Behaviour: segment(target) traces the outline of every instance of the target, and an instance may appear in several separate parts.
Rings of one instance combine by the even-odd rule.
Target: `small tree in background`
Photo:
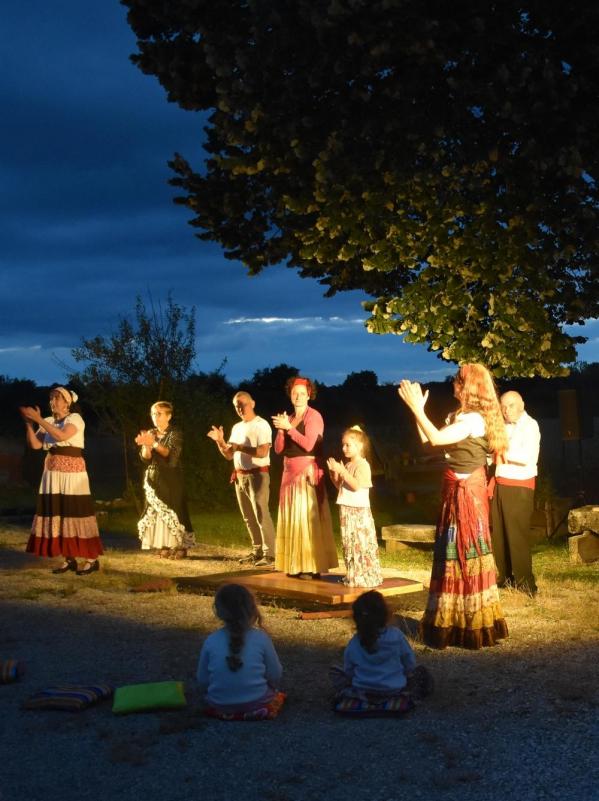
[[[75,361],[84,365],[83,369],[69,376],[70,382],[85,387],[86,399],[98,414],[105,427],[122,438],[124,466],[127,490],[133,489],[130,461],[133,439],[140,428],[149,426],[149,406],[159,399],[171,400],[176,404],[182,386],[191,373],[195,357],[195,309],[188,310],[176,304],[169,293],[164,307],[151,301],[148,308],[141,298],[137,295],[134,316],[121,319],[114,333],[82,340],[81,345],[71,351]]]

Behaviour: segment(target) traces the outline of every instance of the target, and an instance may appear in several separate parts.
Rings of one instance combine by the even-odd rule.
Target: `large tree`
[[[499,375],[554,375],[574,359],[576,338],[565,334],[562,327],[598,315],[597,257],[599,249],[598,164],[599,6],[590,0],[499,0],[495,2],[422,0],[123,0],[140,49],[132,59],[144,72],[158,77],[172,101],[189,110],[207,110],[205,167],[196,170],[179,154],[172,163],[183,203],[192,210],[200,238],[220,241],[228,257],[245,262],[251,274],[281,262],[325,284],[328,294],[358,287],[373,297],[367,328],[376,333],[397,332],[410,342],[423,342],[449,360],[481,359]]]

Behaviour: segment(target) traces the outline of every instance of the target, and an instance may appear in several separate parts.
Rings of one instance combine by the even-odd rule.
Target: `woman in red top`
[[[323,419],[319,412],[309,406],[309,400],[315,396],[315,388],[308,378],[294,377],[287,383],[287,390],[295,410],[291,416],[285,412],[272,416],[273,424],[277,432],[274,445],[275,453],[284,455],[284,466],[280,492],[275,553],[275,567],[291,576],[298,576],[302,578],[320,578],[320,573],[338,565],[326,490],[324,466],[321,452],[324,427]]]

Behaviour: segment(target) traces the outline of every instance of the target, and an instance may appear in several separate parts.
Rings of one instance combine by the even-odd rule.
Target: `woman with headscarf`
[[[323,419],[319,412],[309,406],[309,400],[315,396],[315,387],[309,379],[297,376],[287,381],[287,390],[294,408],[292,416],[285,412],[272,416],[273,424],[277,431],[274,446],[275,453],[284,455],[284,462],[279,504],[275,552],[275,567],[293,577],[308,578],[320,578],[320,574],[339,564],[333,536],[331,519],[326,490],[322,448],[324,425]]]
[[[31,533],[26,550],[39,556],[50,557],[63,556],[63,563],[52,571],[57,574],[73,571],[80,575],[87,575],[99,569],[98,556],[103,553],[83,455],[85,423],[74,405],[77,400],[77,394],[59,385],[50,391],[50,404],[51,416],[42,418],[39,407],[19,407],[26,426],[27,444],[33,449],[47,451]],[[78,568],[77,557],[85,560],[83,568]]]

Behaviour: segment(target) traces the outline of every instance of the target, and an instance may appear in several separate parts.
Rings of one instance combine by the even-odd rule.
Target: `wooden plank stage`
[[[344,573],[324,573],[320,579],[305,580],[288,576],[284,573],[271,570],[266,571],[246,569],[242,570],[177,579],[176,583],[179,590],[191,592],[213,591],[223,583],[238,583],[246,586],[259,595],[295,599],[305,602],[320,603],[331,606],[350,604],[367,590],[363,588],[346,587],[342,582]],[[396,576],[384,578],[384,584],[376,588],[383,596],[392,596],[423,591],[423,586],[421,582]]]

